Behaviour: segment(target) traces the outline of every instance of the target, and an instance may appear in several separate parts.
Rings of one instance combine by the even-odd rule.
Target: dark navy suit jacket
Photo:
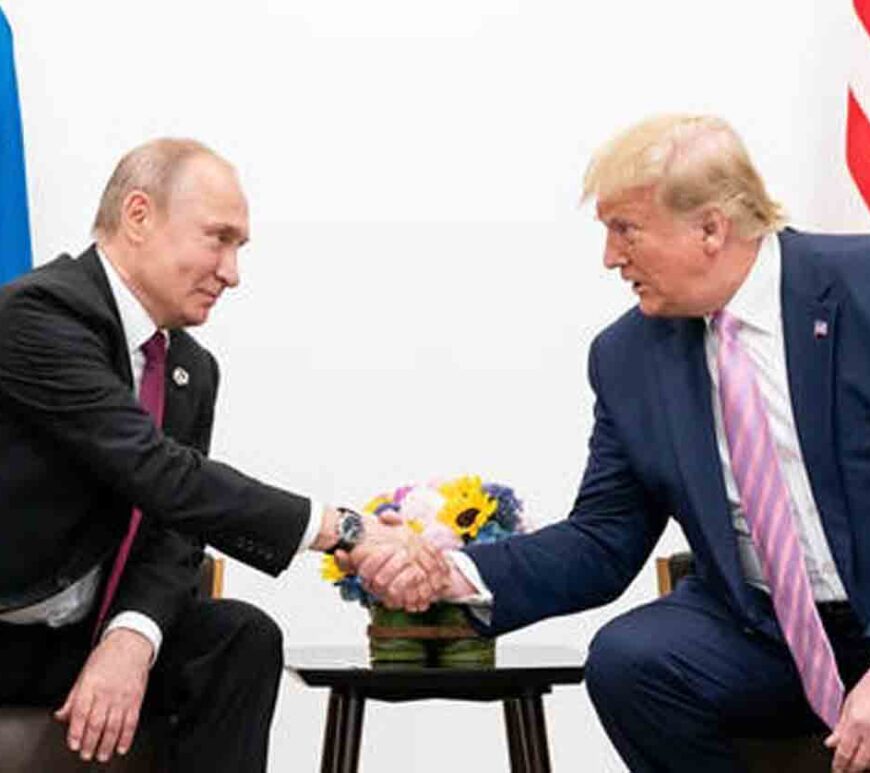
[[[567,519],[532,534],[499,543],[467,548],[495,598],[489,634],[506,632],[545,618],[601,605],[619,596],[644,564],[670,517],[678,519],[694,554],[698,580],[746,624],[774,636],[779,634],[768,607],[743,577],[716,444],[709,374],[705,360],[703,319],[647,318],[634,308],[601,333],[591,345],[588,373],[597,398],[588,463],[574,507]],[[782,315],[789,385],[800,445],[827,538],[854,611],[865,625],[870,623],[870,236],[812,235],[787,229],[779,235],[782,249]]]

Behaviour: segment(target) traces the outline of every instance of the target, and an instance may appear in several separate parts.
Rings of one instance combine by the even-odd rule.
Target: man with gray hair
[[[782,210],[769,196],[738,135],[720,118],[677,115],[647,120],[618,135],[593,158],[585,178],[585,197],[596,197],[598,217],[608,231],[603,263],[630,284],[639,304],[602,332],[590,348],[589,375],[597,399],[588,463],[573,509],[565,520],[533,534],[491,545],[471,546],[453,557],[448,597],[475,603],[475,621],[486,634],[506,633],[544,618],[599,606],[617,598],[639,572],[671,516],[679,522],[693,551],[695,571],[668,596],[622,615],[602,627],[591,644],[586,671],[588,691],[609,736],[632,771],[731,771],[743,769],[731,738],[825,731],[836,772],[870,768],[870,521],[865,512],[870,505],[870,236],[809,235],[784,227]],[[403,587],[374,561],[362,563],[378,591],[400,603]]]
[[[76,259],[63,256],[0,289],[0,638],[0,704],[60,705],[56,718],[68,724],[67,745],[84,759],[105,761],[130,749],[147,690],[146,709],[170,716],[173,742],[168,752],[171,771],[265,771],[269,730],[282,663],[281,631],[265,613],[241,601],[196,599],[192,593],[205,542],[264,572],[277,576],[300,550],[387,544],[412,560],[420,593],[410,602],[424,608],[435,591],[424,576],[439,573],[440,558],[406,528],[386,526],[344,508],[323,507],[301,496],[268,486],[207,458],[218,379],[217,363],[183,328],[204,323],[223,291],[238,284],[237,250],[248,240],[248,206],[232,166],[203,145],[191,140],[161,139],[134,149],[119,162],[103,194],[94,228],[97,243]]]

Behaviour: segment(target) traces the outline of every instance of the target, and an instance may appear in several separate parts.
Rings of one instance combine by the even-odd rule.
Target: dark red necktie
[[[156,425],[161,427],[164,411],[164,387],[166,364],[166,339],[163,333],[158,331],[140,347],[145,356],[145,365],[139,391],[139,402],[153,418]],[[132,511],[127,533],[119,549],[104,592],[94,632],[94,642],[97,639],[118,586],[142,517],[141,510],[134,506]]]

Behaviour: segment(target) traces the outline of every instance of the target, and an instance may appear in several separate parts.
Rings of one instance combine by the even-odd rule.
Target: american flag
[[[846,154],[848,167],[855,183],[866,205],[870,208],[870,121],[867,116],[870,112],[870,73],[859,66],[850,80],[848,93],[847,136]],[[870,51],[870,0],[854,0],[854,7],[861,40],[860,45],[864,52]],[[864,54],[856,57],[859,62],[869,60]]]

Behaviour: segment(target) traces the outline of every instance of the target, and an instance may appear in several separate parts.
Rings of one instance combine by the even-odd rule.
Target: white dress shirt
[[[786,485],[791,497],[796,524],[815,601],[840,601],[848,599],[835,565],[812,493],[797,435],[788,383],[781,311],[781,256],[779,238],[771,233],[762,239],[758,255],[748,276],[725,308],[742,323],[737,337],[756,368],[756,377],[766,408],[776,450]],[[731,465],[718,390],[718,373],[716,361],[719,340],[708,319],[705,334],[705,349],[707,365],[711,378],[715,431],[720,459],[743,571],[748,582],[769,592],[741,505]],[[487,622],[493,598],[470,557],[456,550],[449,554],[458,569],[479,593],[464,600],[480,618]]]
[[[34,605],[0,615],[0,621],[15,624],[45,624],[51,627],[59,627],[80,621],[86,617],[96,602],[103,569],[98,565],[82,578],[59,593]],[[134,394],[138,394],[145,366],[145,356],[140,347],[154,335],[156,327],[145,309],[123,281],[110,261],[98,249],[98,254],[117,306],[127,346],[134,382]],[[152,663],[156,660],[162,641],[162,631],[153,619],[137,611],[122,611],[110,620],[102,636],[117,628],[131,629],[145,636],[152,644],[154,649]],[[323,507],[312,499],[309,522],[296,553],[306,550],[316,539],[322,525]],[[169,335],[163,330],[168,345]]]

